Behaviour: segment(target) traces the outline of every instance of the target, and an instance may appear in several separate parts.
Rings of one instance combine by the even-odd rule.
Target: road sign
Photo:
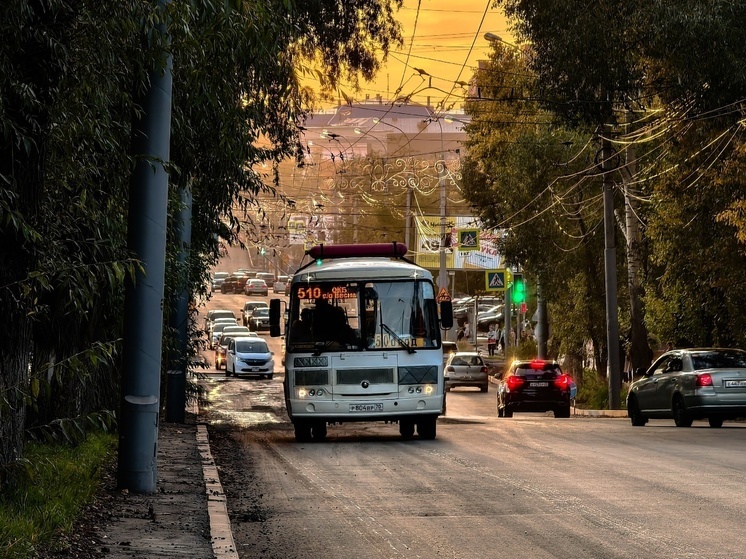
[[[488,270],[485,272],[486,288],[485,286],[486,291],[496,292],[505,291],[507,285],[510,280],[510,271],[505,269],[497,269],[493,270]]]
[[[442,288],[441,288],[436,298],[437,303],[439,303],[451,301],[451,297],[446,288],[444,287]]]

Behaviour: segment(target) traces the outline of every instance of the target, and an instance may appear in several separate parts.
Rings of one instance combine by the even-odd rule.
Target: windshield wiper
[[[406,349],[411,354],[417,351],[408,344],[392,329],[387,325],[382,322],[380,324],[383,329],[393,337],[394,337],[399,344]]]
[[[314,356],[320,356],[322,352],[326,350],[336,343],[338,342],[332,341],[319,342],[315,342],[314,346],[314,350],[312,354]]]

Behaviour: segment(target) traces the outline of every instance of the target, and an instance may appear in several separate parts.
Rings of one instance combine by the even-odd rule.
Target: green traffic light
[[[316,264],[317,266],[321,266],[323,261],[322,260],[321,258],[317,258],[316,260]]]
[[[265,255],[265,253],[266,251],[264,247],[262,247],[261,250],[261,255]]]
[[[522,276],[515,276],[514,281],[512,297],[514,303],[524,303],[526,299],[525,286],[524,280]]]

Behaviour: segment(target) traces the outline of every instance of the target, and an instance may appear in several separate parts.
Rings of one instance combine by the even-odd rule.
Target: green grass
[[[0,559],[19,559],[32,558],[38,549],[52,546],[60,535],[71,530],[77,517],[84,506],[90,502],[97,491],[104,466],[116,451],[117,435],[92,432],[84,443],[74,448],[69,446],[28,443],[23,453],[28,465],[23,475],[18,475],[0,497]]]

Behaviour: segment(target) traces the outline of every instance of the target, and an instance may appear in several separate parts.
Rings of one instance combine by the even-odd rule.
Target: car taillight
[[[545,361],[536,359],[536,360],[531,361],[530,366],[530,368],[536,370],[540,370],[544,369],[545,365]]]
[[[509,376],[506,381],[507,387],[510,390],[514,390],[520,387],[524,384],[525,380],[523,377],[513,376]]]
[[[482,366],[480,369],[480,372],[483,373],[487,373],[487,368],[486,366]]]
[[[450,366],[449,365],[446,369],[447,372],[455,372],[455,371],[454,367]]]
[[[708,373],[705,373],[697,375],[696,380],[696,386],[713,386],[712,376]]]
[[[554,383],[556,387],[563,389],[568,389],[570,385],[571,380],[569,376],[564,373],[555,379]]]

